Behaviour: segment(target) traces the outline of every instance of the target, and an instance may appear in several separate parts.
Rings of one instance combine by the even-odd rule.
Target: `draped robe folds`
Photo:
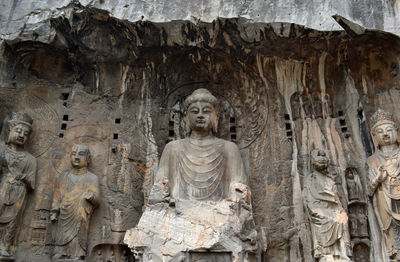
[[[53,199],[52,210],[59,210],[57,226],[54,236],[55,245],[63,248],[55,250],[63,254],[61,255],[73,258],[83,256],[86,254],[86,246],[89,223],[92,213],[97,204],[99,193],[99,184],[97,176],[89,172],[81,175],[76,175],[71,172],[64,172],[58,180]],[[86,192],[94,192],[94,198],[91,203],[83,198]]]
[[[311,228],[313,237],[314,249],[319,249],[320,255],[330,255],[339,256],[343,259],[347,259],[346,243],[350,243],[348,231],[348,221],[341,215],[344,211],[337,194],[337,189],[334,180],[330,177],[317,172],[313,172],[306,177],[303,191],[304,197],[311,222]]]
[[[7,152],[3,155],[4,159],[0,159],[2,163],[8,165],[2,167],[2,177],[0,187],[0,238],[2,242],[6,247],[12,244],[15,236],[16,226],[16,222],[21,218],[24,208],[26,200],[27,189],[35,189],[35,179],[37,167],[36,159],[29,153],[22,151],[20,152],[12,152],[13,156],[18,155],[19,160],[12,159],[11,155],[7,154]],[[23,179],[20,180],[15,177],[22,174]],[[7,149],[4,151],[11,150],[12,149]]]
[[[393,155],[387,159],[378,152],[367,159],[367,163],[369,170],[369,175],[370,181],[374,181],[379,173],[379,168],[386,165],[386,169],[388,173],[387,177],[376,189],[372,188],[371,194],[373,198],[373,204],[375,212],[379,225],[382,230],[384,249],[389,257],[398,252],[400,248],[396,243],[393,227],[394,226],[400,227],[400,149],[397,149],[397,152],[393,153]],[[388,163],[391,168],[387,168]],[[400,236],[396,237],[400,239]]]
[[[209,139],[204,141],[187,138],[175,141],[167,144],[161,157],[159,169],[156,175],[155,185],[164,179],[168,179],[169,189],[171,197],[177,199],[218,201],[231,197],[230,186],[234,183],[239,183],[247,185],[247,178],[245,174],[243,164],[240,153],[237,147],[234,143],[224,140],[216,138]]]

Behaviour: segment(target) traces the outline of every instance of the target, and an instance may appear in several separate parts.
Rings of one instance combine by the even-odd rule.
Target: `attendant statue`
[[[314,256],[316,260],[321,262],[330,261],[351,261],[349,257],[351,255],[350,238],[348,230],[348,217],[339,199],[336,186],[332,174],[328,171],[329,160],[324,151],[319,149],[316,149],[311,152],[311,160],[313,171],[306,176],[303,191],[305,204],[308,214],[310,220],[314,252]]]
[[[7,121],[3,131],[6,139],[5,144],[0,146],[1,183],[0,186],[0,257],[12,257],[11,248],[14,244],[17,227],[21,225],[21,219],[24,209],[26,200],[27,192],[35,188],[35,179],[37,168],[37,161],[33,156],[24,150],[24,145],[27,141],[32,130],[33,119],[26,113],[22,112],[12,113],[11,119]]]
[[[218,246],[218,252],[225,252],[232,253],[233,261],[248,261],[246,256],[257,248],[256,240],[257,234],[254,228],[251,204],[250,193],[242,159],[238,147],[233,143],[216,137],[218,125],[218,101],[207,89],[197,89],[184,102],[185,120],[188,137],[168,143],[163,151],[158,169],[145,211],[137,226],[126,233],[125,241],[135,254],[144,261],[181,261],[190,250],[207,250],[211,253]]]
[[[75,261],[84,261],[86,256],[87,240],[87,236],[91,215],[98,204],[100,191],[99,190],[99,182],[96,175],[88,171],[91,155],[88,147],[84,145],[75,145],[72,147],[71,158],[72,170],[63,173],[58,180],[56,186],[54,194],[51,212],[51,221],[56,224],[54,235],[54,242],[55,246],[54,255],[52,261],[61,261],[64,259],[72,259]]]
[[[371,117],[371,132],[375,148],[375,153],[367,159],[367,163],[369,172],[369,182],[370,194],[373,200],[373,205],[380,229],[382,233],[382,248],[384,260],[400,260],[400,255],[398,254],[400,247],[400,150],[398,140],[398,128],[391,114],[380,109]]]

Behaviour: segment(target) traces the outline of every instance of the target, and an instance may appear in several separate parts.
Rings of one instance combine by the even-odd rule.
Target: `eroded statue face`
[[[374,133],[378,144],[380,146],[385,146],[394,144],[397,142],[397,138],[398,134],[396,129],[394,125],[389,123],[384,123],[375,127]]]
[[[191,128],[191,130],[202,131],[208,131],[212,129],[212,117],[213,119],[215,113],[215,109],[211,103],[207,102],[198,101],[191,104],[188,108],[187,113],[189,124]]]
[[[77,145],[72,148],[71,157],[71,163],[74,168],[80,168],[87,167],[89,162],[87,148]]]
[[[318,150],[313,150],[311,154],[311,159],[312,163],[316,170],[323,170],[327,168],[329,163],[329,160],[327,156],[326,155],[325,151],[316,149]]]
[[[27,141],[31,130],[30,127],[27,126],[23,124],[18,124],[13,127],[12,127],[10,131],[9,136],[8,142],[19,146],[23,146],[26,142]]]

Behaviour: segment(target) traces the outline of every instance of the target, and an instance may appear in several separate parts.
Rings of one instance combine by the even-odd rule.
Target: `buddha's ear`
[[[189,121],[187,111],[185,111],[184,115],[184,119],[183,117],[185,124],[186,133],[188,136],[191,132],[190,124]]]
[[[211,118],[212,130],[214,134],[217,134],[218,130],[218,120],[219,120],[218,116],[218,112],[216,109],[213,114],[212,112]]]

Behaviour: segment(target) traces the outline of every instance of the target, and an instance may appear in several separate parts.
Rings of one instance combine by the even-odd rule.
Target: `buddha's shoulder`
[[[226,140],[220,138],[216,138],[216,144],[223,144],[226,149],[238,150],[238,147],[236,143]]]
[[[182,139],[180,139],[172,141],[167,143],[164,149],[164,152],[170,151],[174,151],[179,150],[186,141],[186,138]]]
[[[97,175],[93,173],[88,171],[86,174],[88,178],[92,180],[96,180],[97,182],[98,178]]]
[[[368,157],[366,163],[367,161],[367,166],[371,168],[376,168],[380,166],[381,164],[381,158],[377,152],[374,153],[374,154]]]

